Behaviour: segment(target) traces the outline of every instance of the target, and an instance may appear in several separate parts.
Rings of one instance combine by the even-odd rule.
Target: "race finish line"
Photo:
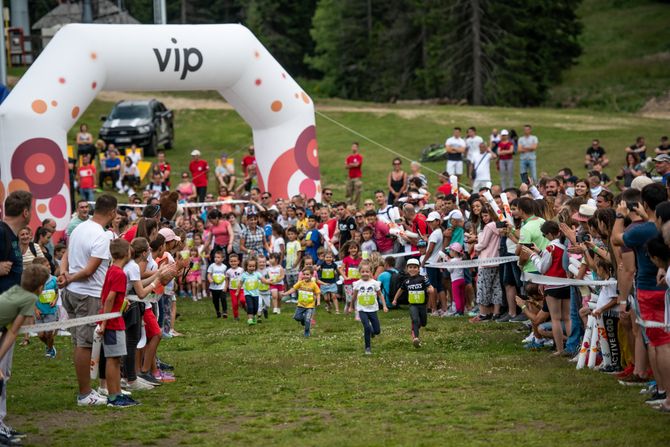
[[[426,263],[426,267],[435,268],[441,268],[449,270],[460,268],[471,268],[491,266],[496,266],[502,264],[518,261],[519,257],[517,256],[509,256],[505,257],[499,257],[451,262]]]
[[[20,328],[18,333],[28,333],[33,332],[37,333],[50,331],[61,330],[77,326],[92,324],[102,321],[108,320],[122,316],[121,312],[112,312],[114,313],[109,313],[94,315],[78,318],[42,324],[25,325]]]

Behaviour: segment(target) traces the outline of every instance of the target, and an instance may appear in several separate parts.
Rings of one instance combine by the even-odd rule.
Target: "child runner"
[[[409,277],[403,281],[394,298],[392,304],[396,307],[398,298],[402,295],[403,291],[408,291],[409,308],[412,324],[412,332],[413,344],[415,348],[419,348],[421,344],[419,337],[419,333],[420,327],[425,327],[427,323],[426,296],[427,293],[433,293],[433,289],[426,277],[419,275],[420,264],[418,259],[412,258],[407,261],[407,272]]]
[[[259,286],[261,282],[261,275],[257,270],[257,259],[252,257],[245,260],[244,264],[245,268],[240,278],[240,282],[237,289],[238,293],[243,289],[246,302],[247,317],[247,325],[254,325],[258,322],[256,316],[259,306]]]
[[[209,287],[212,297],[213,304],[216,312],[216,318],[227,318],[227,301],[225,295],[225,281],[227,268],[223,262],[223,254],[219,249],[214,256],[214,263],[209,266],[207,271],[208,275]]]
[[[298,233],[296,228],[292,226],[287,229],[286,234],[289,242],[286,245],[286,255],[285,262],[287,289],[291,289],[298,280],[299,272],[299,268],[302,256],[300,241],[297,240],[298,236]]]
[[[373,240],[374,232],[373,228],[369,226],[365,226],[362,230],[362,235],[363,241],[361,245],[362,259],[364,260],[368,260],[371,253],[377,251],[377,247],[375,241]]]
[[[258,271],[261,276],[261,282],[259,285],[259,302],[258,317],[262,313],[266,320],[268,317],[268,310],[271,304],[271,295],[270,286],[272,282],[269,275],[267,263],[265,256],[260,255],[257,257]]]
[[[334,257],[332,252],[328,251],[324,254],[324,260],[319,262],[318,283],[326,304],[326,310],[330,313],[330,305],[334,305],[335,313],[339,314],[339,308],[337,290],[337,281],[340,275],[339,274],[338,268],[334,261]]]
[[[465,305],[465,287],[464,268],[455,268],[453,269],[449,269],[451,280],[451,287],[453,300],[457,315],[464,315]],[[453,242],[448,246],[449,254],[449,262],[461,262],[463,255],[463,246],[458,242]],[[491,314],[482,314],[481,312],[479,317],[475,317],[472,321],[483,321],[491,318]]]
[[[275,252],[270,255],[269,261],[270,265],[268,268],[268,272],[271,284],[270,287],[273,305],[273,314],[280,314],[280,295],[284,288],[285,271],[281,265],[281,254]]]
[[[353,241],[349,241],[343,248],[342,252],[348,255],[342,259],[342,265],[339,270],[340,273],[344,279],[344,289],[346,302],[345,309],[345,314],[354,311],[352,303],[353,293],[353,283],[360,278],[360,273],[358,267],[361,261],[358,244]],[[358,316],[355,317],[358,321]]]
[[[43,288],[42,292],[39,296],[35,304],[35,316],[36,324],[41,324],[58,321],[58,308],[56,307],[58,296],[58,288],[55,276],[50,275]],[[54,341],[55,331],[47,331],[45,332],[39,332],[38,336],[42,342],[46,345],[45,354],[46,358],[54,359],[56,356],[56,349],[54,346]],[[47,259],[43,257],[36,257],[31,264],[40,265],[49,268],[49,263]]]
[[[380,288],[380,283],[372,278],[371,273],[371,267],[367,261],[363,261],[360,266],[361,279],[353,283],[354,294],[353,298],[359,317],[364,329],[365,355],[371,355],[371,338],[380,334],[381,330],[377,312],[379,309],[378,298],[382,302],[384,312],[388,312],[388,308],[383,298]]]
[[[208,287],[207,280],[207,267],[208,269],[207,260],[209,255],[209,251],[205,246],[202,234],[203,233],[197,232],[194,235],[194,246],[197,250],[198,255],[200,259],[201,279],[200,290],[201,288],[201,295],[203,299],[207,298],[207,291]]]
[[[102,321],[97,328],[97,333],[102,336],[104,354],[106,359],[105,376],[108,393],[108,406],[121,408],[138,405],[138,402],[131,398],[122,394],[120,384],[120,374],[121,358],[126,355],[125,323],[122,316],[108,320]],[[123,238],[113,240],[110,244],[110,251],[112,258],[112,264],[107,271],[101,292],[101,308],[100,313],[121,312],[126,294],[127,280],[123,268],[129,261],[131,257],[130,244]]]
[[[271,253],[279,254],[280,257],[279,264],[281,264],[283,260],[286,249],[285,237],[285,233],[283,227],[277,223],[272,223],[272,234]]]
[[[202,260],[196,247],[190,247],[190,257],[191,267],[187,275],[186,281],[190,288],[191,296],[193,301],[197,301],[201,299],[200,291],[202,287],[201,264]]]
[[[240,289],[241,281],[241,277],[244,271],[240,266],[239,256],[232,252],[229,256],[230,267],[226,272],[227,286],[231,299],[231,304],[233,311],[234,320],[239,322],[239,306],[246,307],[244,291]]]
[[[298,301],[294,317],[295,320],[300,322],[305,327],[304,332],[305,337],[311,337],[311,324],[313,315],[315,311],[315,305],[320,305],[320,290],[313,276],[313,267],[309,266],[305,266],[302,271],[303,279],[299,281],[290,289],[281,294],[285,296],[297,291],[298,295]]]

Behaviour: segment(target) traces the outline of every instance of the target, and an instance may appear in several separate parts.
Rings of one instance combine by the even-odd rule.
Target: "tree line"
[[[540,104],[546,99],[549,88],[560,81],[562,73],[574,63],[582,51],[578,40],[582,27],[575,12],[582,0],[167,0],[168,23],[243,23],[253,31],[283,66],[295,77],[307,82],[316,95],[385,102],[406,99],[440,98],[479,104],[510,106],[532,106]],[[153,0],[122,0],[123,6],[142,23],[151,23],[153,19]],[[43,0],[36,3],[44,9],[50,2]]]

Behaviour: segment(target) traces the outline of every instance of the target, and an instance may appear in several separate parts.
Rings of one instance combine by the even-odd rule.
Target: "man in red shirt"
[[[501,139],[498,144],[498,150],[499,166],[501,182],[501,186],[503,190],[514,187],[514,164],[513,160],[514,150],[514,144],[509,138],[509,133],[507,130],[503,129],[500,134]]]
[[[353,142],[351,148],[352,154],[347,157],[345,161],[345,168],[348,169],[348,179],[346,187],[346,199],[348,204],[353,204],[358,208],[360,208],[360,197],[362,186],[362,173],[361,166],[362,168],[363,157],[358,153],[359,149],[359,143]]]
[[[196,188],[198,200],[200,202],[204,202],[207,190],[208,182],[208,177],[209,167],[207,161],[200,159],[201,152],[196,149],[191,152],[192,159],[189,165],[189,169],[192,177],[192,182]]]
[[[452,193],[452,189],[451,184],[449,180],[449,174],[445,171],[439,175],[438,178],[441,183],[441,184],[437,189],[437,193],[446,196]]]
[[[247,173],[247,170],[250,165],[252,165],[256,164],[255,149],[253,145],[250,145],[248,149],[249,153],[249,155],[248,155],[243,158],[241,163],[243,168],[243,172],[246,177]]]
[[[165,151],[161,150],[157,152],[157,168],[161,173],[163,177],[163,181],[168,188],[170,187],[170,180],[171,168],[170,164],[166,161],[165,156]]]

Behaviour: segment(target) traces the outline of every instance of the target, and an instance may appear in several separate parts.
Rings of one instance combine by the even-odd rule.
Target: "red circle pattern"
[[[37,199],[44,199],[53,197],[61,189],[66,173],[66,162],[58,145],[52,140],[45,138],[34,138],[25,141],[18,146],[14,152],[11,162],[11,170],[12,178],[25,181],[33,195]]]

